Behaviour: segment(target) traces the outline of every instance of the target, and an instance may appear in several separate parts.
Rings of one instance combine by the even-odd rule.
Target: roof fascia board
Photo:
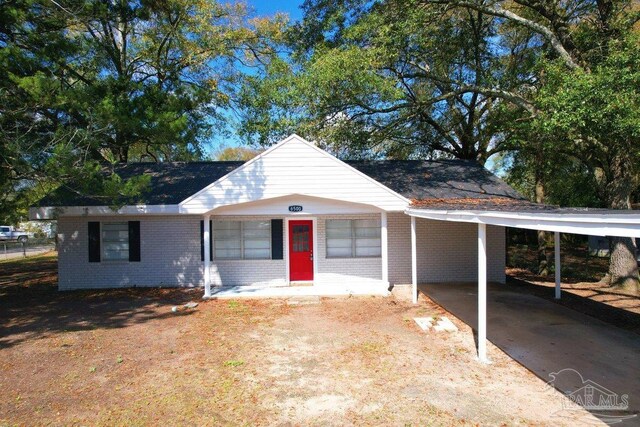
[[[36,220],[55,219],[60,216],[94,216],[117,215],[175,215],[180,213],[178,205],[127,205],[115,211],[111,208],[107,206],[79,206],[57,207],[33,207],[29,209],[29,219]]]
[[[485,224],[517,228],[588,235],[634,237],[640,238],[640,215],[629,218],[629,214],[616,216],[602,215],[587,216],[583,214],[562,214],[542,213],[538,214],[528,213],[508,213],[492,211],[455,211],[408,209],[404,212],[411,216],[421,218],[455,222],[481,223]]]

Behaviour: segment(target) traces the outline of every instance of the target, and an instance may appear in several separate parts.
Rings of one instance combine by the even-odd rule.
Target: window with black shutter
[[[90,221],[88,224],[88,236],[89,262],[114,261],[120,261],[141,262],[141,244],[140,221],[116,222],[104,222]]]
[[[271,219],[271,254],[273,260],[283,260],[283,219]]]
[[[140,221],[129,221],[128,224],[129,251],[129,262],[141,262],[141,252],[140,229]]]
[[[201,261],[204,261],[204,220],[200,220],[200,237]],[[213,239],[211,235],[212,226],[213,222],[214,221],[210,220],[210,243],[210,261],[214,260],[213,259]]]
[[[89,258],[89,262],[100,262],[101,258],[100,239],[100,222],[88,222],[88,242]]]

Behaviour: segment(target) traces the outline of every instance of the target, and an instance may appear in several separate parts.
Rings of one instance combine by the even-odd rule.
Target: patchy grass
[[[452,334],[425,333],[409,320],[416,316],[445,314],[441,308],[426,300],[417,306],[391,298],[321,299],[319,304],[290,305],[281,300],[205,301],[194,310],[172,314],[171,307],[199,297],[201,291],[142,289],[66,292],[55,292],[55,257],[17,261],[2,271],[0,292],[0,425],[284,425],[573,425],[576,420],[554,417],[565,397],[544,388],[544,383],[491,345],[488,351],[493,363],[490,367],[476,362],[473,335],[469,328],[454,319],[462,331]]]

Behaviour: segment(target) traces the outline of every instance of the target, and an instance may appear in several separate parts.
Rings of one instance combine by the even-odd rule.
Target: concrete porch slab
[[[370,286],[359,284],[354,285],[344,284],[333,284],[329,285],[323,284],[306,285],[302,286],[250,286],[252,285],[211,287],[211,299],[253,298],[278,298],[301,297],[317,297],[348,296],[352,295],[357,296],[389,296],[391,292],[379,285],[370,285]]]

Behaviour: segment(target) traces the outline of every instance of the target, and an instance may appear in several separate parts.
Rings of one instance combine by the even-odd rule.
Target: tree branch
[[[523,17],[511,11],[498,6],[484,5],[472,2],[466,1],[432,0],[424,0],[426,3],[447,5],[457,7],[463,7],[467,8],[490,15],[507,19],[526,27],[540,34],[546,38],[556,52],[568,67],[572,69],[576,69],[581,68],[554,32],[546,26]]]

